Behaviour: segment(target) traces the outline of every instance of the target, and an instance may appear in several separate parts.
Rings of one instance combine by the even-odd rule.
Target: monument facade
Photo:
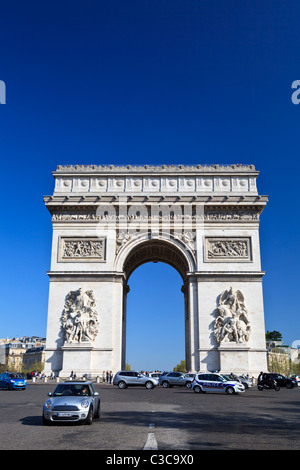
[[[146,262],[164,262],[174,267],[181,274],[184,303],[186,358],[187,369],[194,371],[217,371],[256,374],[267,369],[262,282],[264,273],[261,269],[259,234],[260,216],[267,202],[267,197],[258,194],[256,182],[259,173],[252,165],[142,166],[69,165],[57,167],[54,173],[55,185],[53,195],[44,197],[44,203],[52,216],[53,232],[49,295],[45,372],[54,371],[64,378],[73,370],[78,374],[100,375],[104,369],[116,372],[125,366],[126,343],[126,301],[129,290],[128,282],[133,271]]]

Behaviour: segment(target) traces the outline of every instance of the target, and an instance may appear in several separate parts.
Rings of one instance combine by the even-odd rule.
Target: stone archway
[[[127,257],[123,267],[125,278],[128,279],[133,271],[142,264],[152,261],[160,261],[170,265],[178,271],[184,282],[189,270],[189,264],[183,250],[179,250],[176,245],[162,239],[151,239],[138,244],[136,244]]]
[[[118,371],[124,364],[124,317],[126,310],[127,281],[134,269],[144,262],[156,260],[168,263],[182,275],[185,300],[186,339],[186,356],[188,368],[192,370],[217,370],[255,374],[266,368],[266,355],[261,266],[260,260],[259,231],[260,215],[267,202],[267,197],[258,195],[256,184],[258,173],[252,165],[138,166],[119,167],[99,165],[58,166],[54,173],[55,187],[53,195],[44,197],[45,204],[52,216],[53,232],[50,279],[45,372],[54,371],[65,377],[73,370],[80,374],[100,375],[103,370]]]
[[[189,287],[190,282],[189,273],[194,271],[193,261],[192,256],[177,243],[173,240],[158,238],[148,240],[136,241],[128,253],[127,249],[126,257],[123,263],[122,269],[124,273],[123,294],[123,313],[122,317],[123,321],[122,346],[122,368],[125,368],[126,346],[126,330],[127,296],[129,291],[128,282],[131,275],[137,268],[143,264],[150,262],[162,262],[171,266],[180,274],[183,283],[182,290],[184,297],[185,340],[185,354],[186,366],[188,370],[192,370],[199,369],[199,364],[195,364],[193,356],[191,354],[191,325],[197,324],[197,318],[192,318],[198,310],[196,307],[191,312],[188,307],[194,303],[190,301],[190,296],[192,291]],[[198,349],[199,345],[195,344],[192,349]],[[197,302],[197,297],[195,296],[194,302]]]

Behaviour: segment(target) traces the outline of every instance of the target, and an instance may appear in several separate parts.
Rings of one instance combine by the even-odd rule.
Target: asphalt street
[[[289,390],[283,388],[278,392],[271,390],[258,391],[255,387],[240,395],[196,394],[189,389],[176,387],[169,389],[158,387],[150,391],[142,387],[121,390],[114,386],[103,384],[94,384],[101,397],[101,418],[94,421],[92,425],[62,424],[51,426],[42,426],[42,407],[49,391],[53,392],[56,384],[45,383],[28,384],[26,391],[12,391],[0,390],[0,450],[93,450],[137,451],[148,450],[169,451],[224,450],[298,450],[300,446],[300,387]]]

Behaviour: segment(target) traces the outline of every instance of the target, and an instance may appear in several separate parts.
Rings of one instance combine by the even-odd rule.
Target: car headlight
[[[88,408],[89,406],[89,401],[87,400],[83,400],[81,403],[81,407],[84,408]]]
[[[52,403],[52,401],[51,400],[47,400],[44,406],[45,406],[46,409],[49,409],[51,407]]]
[[[11,379],[10,381],[11,383],[15,383],[15,380]]]

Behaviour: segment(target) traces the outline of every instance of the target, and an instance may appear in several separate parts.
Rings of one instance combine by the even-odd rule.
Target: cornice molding
[[[142,174],[161,173],[163,174],[168,173],[211,173],[240,173],[238,172],[244,173],[259,174],[259,172],[255,170],[255,166],[252,164],[230,164],[226,165],[214,164],[209,165],[205,164],[185,165],[181,164],[175,165],[166,164],[158,165],[112,165],[81,165],[78,164],[74,165],[58,165],[55,172],[52,174],[75,173],[75,174],[84,173],[100,174],[107,173],[114,174],[118,173],[127,174],[137,173]]]
[[[200,272],[198,271],[193,273],[187,273],[187,276],[190,280],[194,280],[200,282],[214,282],[221,281],[228,282],[226,281],[245,282],[257,282],[257,281],[261,282],[264,275],[265,275],[265,271],[202,271]]]
[[[99,282],[110,282],[112,281],[118,283],[123,283],[125,276],[123,272],[114,272],[84,271],[48,271],[47,274],[49,277],[50,281],[63,282],[70,282],[74,281],[79,282],[90,281],[90,282],[94,281]]]

